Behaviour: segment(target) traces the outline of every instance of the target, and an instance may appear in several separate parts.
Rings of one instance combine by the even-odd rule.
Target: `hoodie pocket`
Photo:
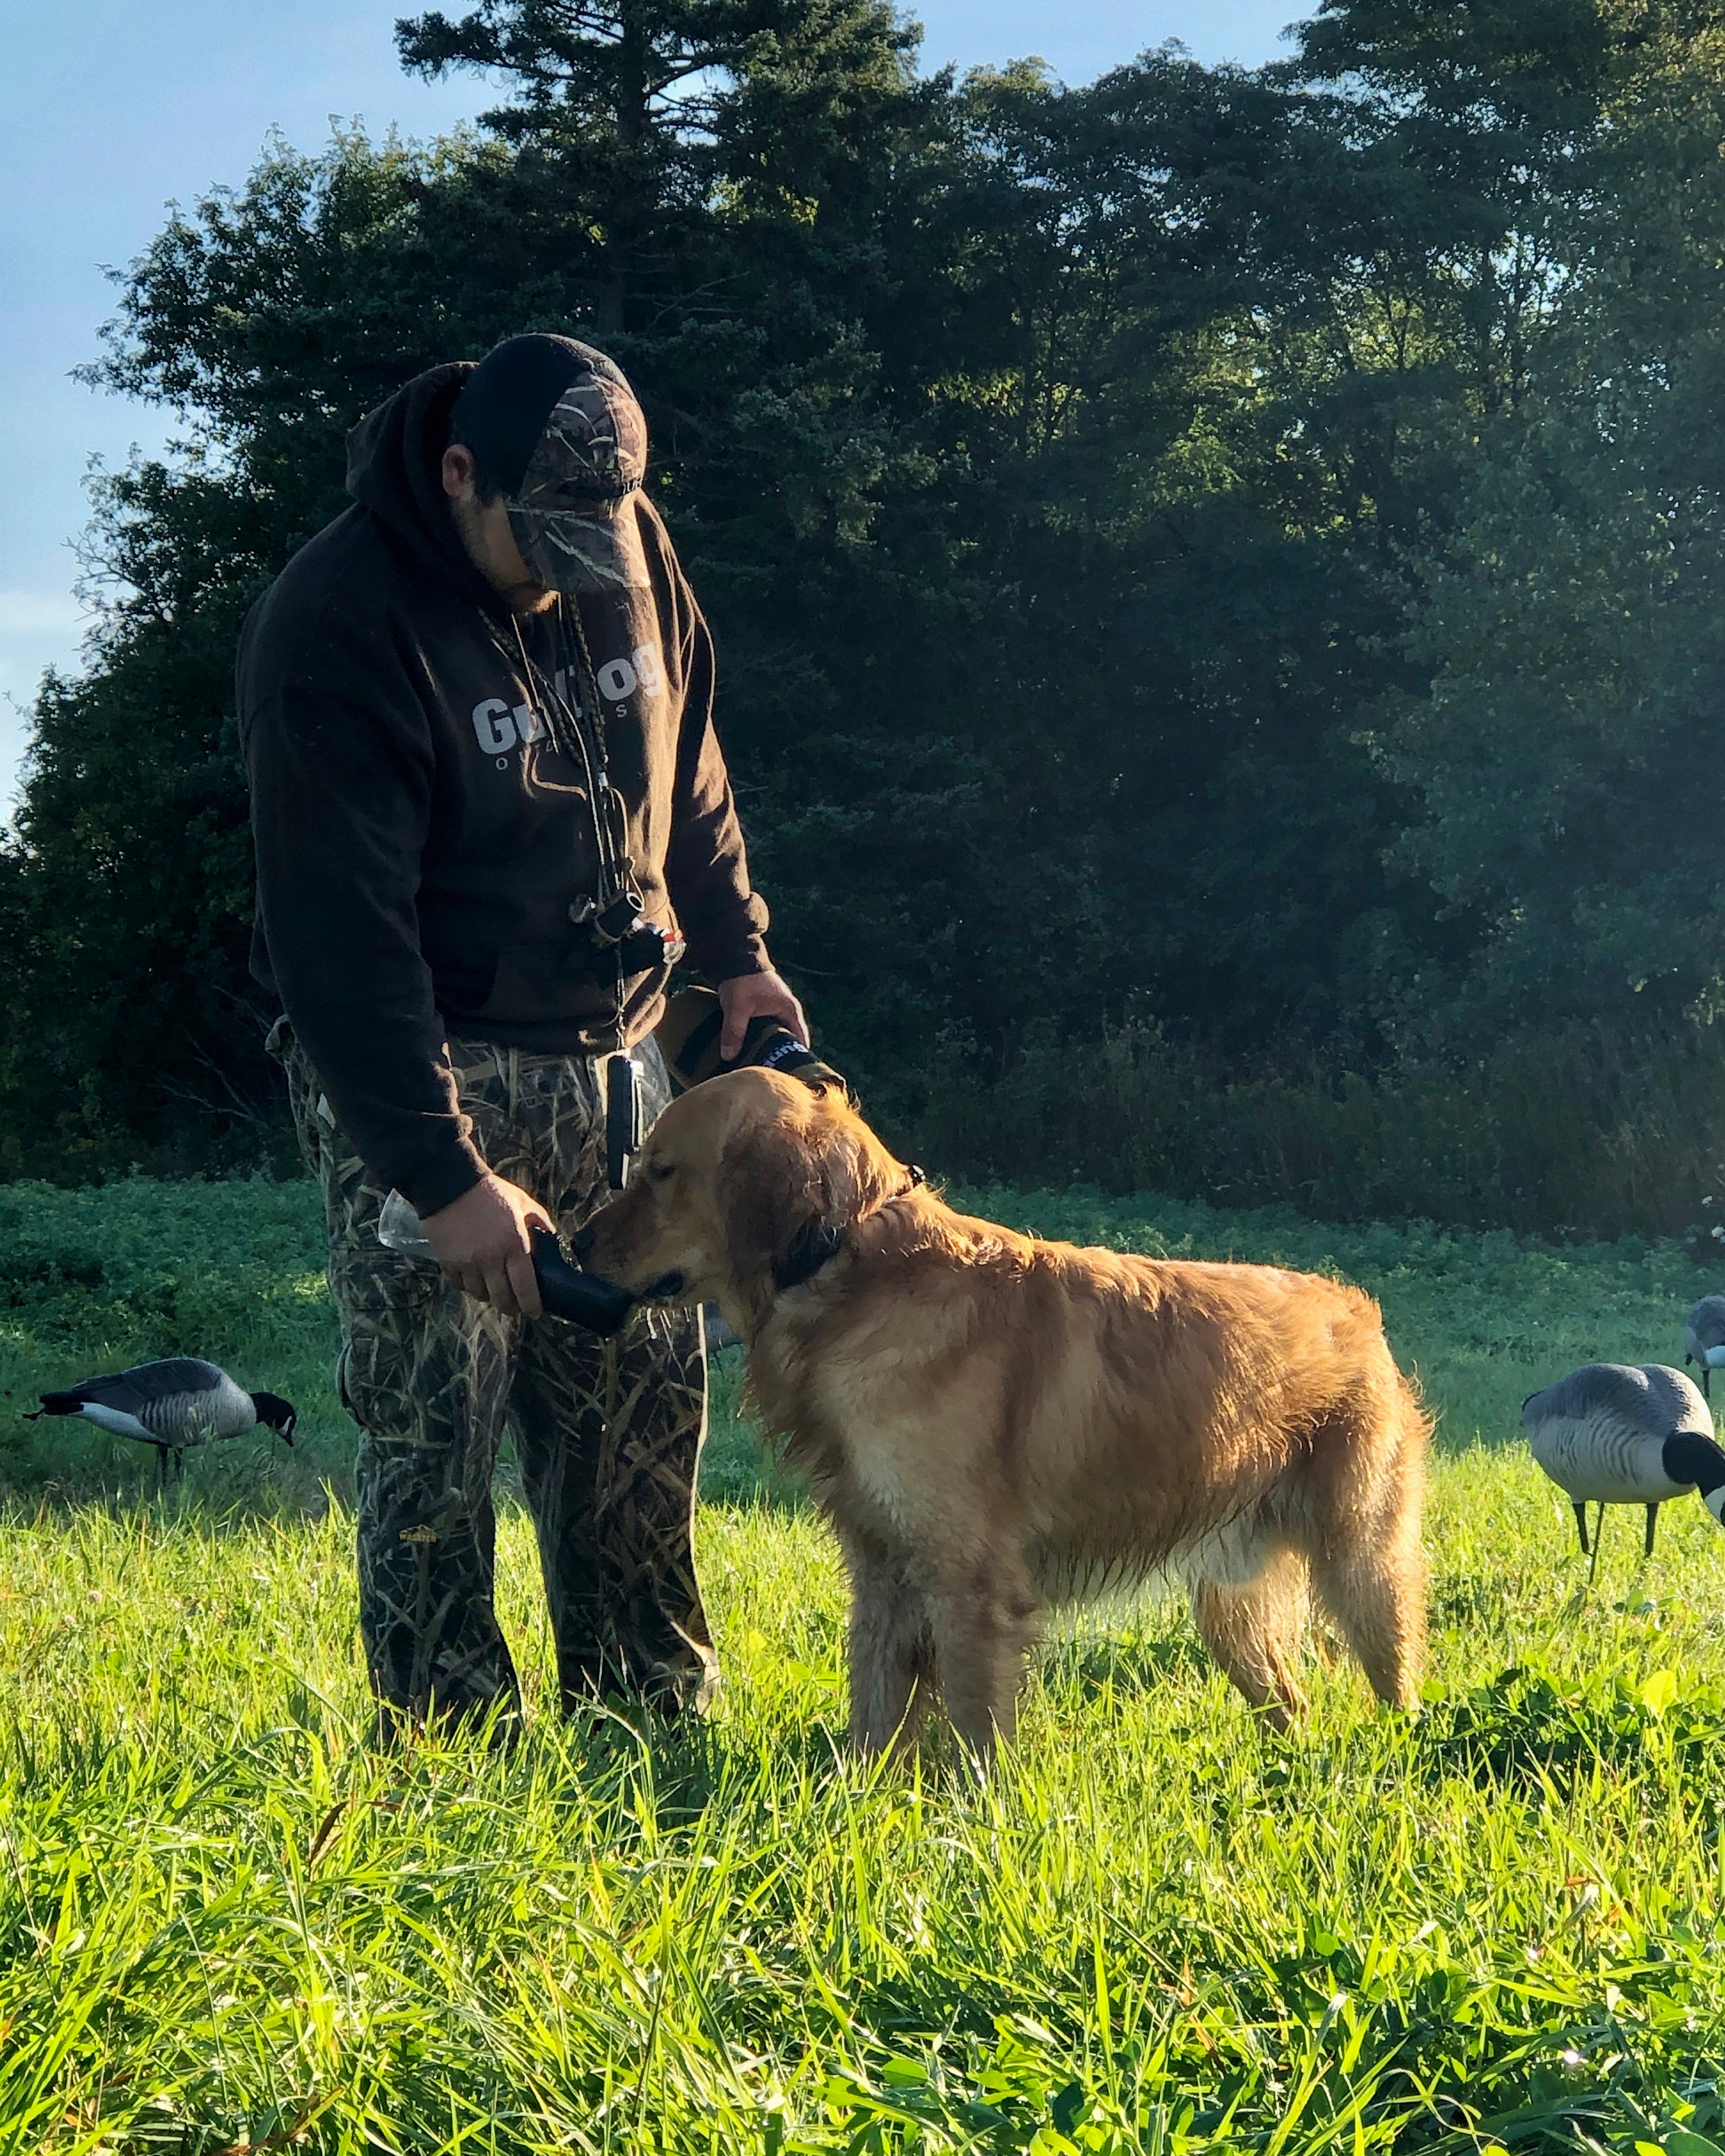
[[[521,1027],[565,1017],[588,1015],[598,1008],[602,996],[597,982],[569,961],[571,954],[567,945],[532,942],[506,946],[498,953],[489,993],[475,1014],[480,1019]]]
[[[522,1028],[572,1019],[584,1024],[598,1015],[609,1016],[615,1005],[615,978],[588,969],[587,951],[578,942],[524,942],[505,947],[498,954],[489,994],[474,1014],[475,1019]],[[625,993],[647,974],[638,971],[624,977]]]

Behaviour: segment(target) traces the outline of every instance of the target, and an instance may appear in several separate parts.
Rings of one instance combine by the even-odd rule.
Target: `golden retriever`
[[[851,1733],[865,1751],[910,1740],[933,1693],[979,1759],[1013,1732],[1016,1697],[1038,1611],[1176,1567],[1188,1578],[1198,1632],[1237,1688],[1279,1728],[1304,1707],[1295,1672],[1309,1581],[1384,1701],[1414,1707],[1425,1626],[1420,1520],[1430,1421],[1391,1358],[1373,1301],[1332,1280],[1263,1266],[1166,1261],[1041,1241],[952,1211],[890,1152],[837,1093],[749,1068],[705,1082],[675,1101],[655,1124],[627,1190],[596,1215],[576,1242],[583,1265],[644,1300],[714,1301],[748,1348],[750,1385],[762,1415],[836,1530],[850,1576]]]

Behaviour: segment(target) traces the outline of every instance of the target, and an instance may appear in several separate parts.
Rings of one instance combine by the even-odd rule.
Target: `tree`
[[[359,413],[422,367],[531,327],[597,336],[631,372],[649,416],[656,493],[719,638],[721,720],[781,960],[806,979],[828,1043],[886,1111],[915,1112],[941,1040],[998,1070],[1033,1024],[1078,1040],[1132,1009],[1237,1070],[1296,1051],[1336,1070],[1477,1047],[1545,965],[1597,860],[1528,838],[1513,798],[1536,752],[1572,758],[1574,803],[1635,795],[1638,862],[1658,850],[1654,767],[1711,696],[1712,184],[1715,113],[1695,19],[1621,0],[1331,0],[1277,68],[1203,69],[1171,49],[1069,90],[1032,66],[918,79],[911,35],[879,0],[492,0],[399,27],[408,65],[496,70],[504,97],[480,133],[424,150],[341,137],[318,160],[274,147],[246,187],[174,220],[128,274],[101,378],[179,412],[186,448],[110,485],[95,542],[115,595],[87,675],[46,687],[18,844],[0,870],[0,915],[24,922],[0,1049],[13,1125],[118,1159],[141,1146],[196,1147],[266,1093],[244,977],[244,798],[225,736],[228,655],[244,608],[300,542],[341,506],[342,435]],[[1662,896],[1651,868],[1581,937],[1561,1009],[1597,1011],[1599,979],[1645,976],[1676,899],[1713,917],[1701,853]],[[1692,968],[1660,1008],[1702,1008],[1706,969]],[[1629,686],[1634,726],[1611,721],[1604,680]],[[1481,655],[1501,631],[1518,665]]]
[[[13,924],[0,977],[0,1073],[13,1135],[12,1165],[58,1171],[254,1158],[276,1142],[270,1081],[260,1052],[265,1022],[246,973],[252,897],[246,804],[232,716],[234,645],[244,611],[291,551],[341,506],[341,436],[347,421],[375,394],[380,351],[415,317],[412,295],[393,286],[393,309],[349,310],[355,254],[412,208],[413,191],[440,162],[353,136],[315,161],[275,146],[243,191],[211,196],[192,219],[176,216],[128,276],[112,351],[94,377],[175,407],[195,431],[173,465],[151,460],[100,483],[87,555],[105,608],[84,676],[44,681],[6,875]]]
[[[584,215],[564,223],[566,300],[602,340],[644,328],[654,300],[685,283],[690,242],[727,192],[752,214],[808,203],[828,192],[859,107],[906,97],[918,33],[899,22],[888,0],[485,0],[458,21],[434,11],[398,23],[398,44],[406,67],[430,78],[461,67],[493,70],[507,78],[512,99],[485,116],[485,124],[517,151],[518,200],[546,186],[560,205],[578,199]]]
[[[522,152],[476,141],[415,151],[352,136],[315,161],[275,146],[239,194],[219,191],[168,227],[126,275],[109,352],[94,377],[176,408],[189,430],[179,461],[128,474],[106,489],[92,544],[115,594],[86,678],[44,688],[11,886],[28,923],[8,986],[8,1045],[22,1125],[41,1135],[40,1159],[151,1156],[197,1125],[249,1114],[269,1093],[245,974],[244,802],[228,718],[233,643],[246,606],[297,545],[341,507],[342,437],[360,413],[422,367],[525,326],[583,327],[585,232],[592,219],[579,166],[552,190]],[[747,221],[716,187],[680,213],[686,266],[643,332],[610,341],[643,375],[670,508],[681,489],[730,535],[720,549],[746,581],[764,544],[794,554],[806,530],[850,531],[857,489],[884,461],[876,420],[848,408],[871,367],[845,317],[815,302],[805,275],[809,255],[834,280],[855,273],[839,234],[794,235],[800,213],[766,194]],[[844,133],[810,80],[802,56],[765,49],[745,140],[775,98],[820,120],[835,157]],[[200,790],[196,844],[174,865],[186,789]],[[889,125],[898,75],[875,50],[869,64]],[[141,916],[142,893],[169,886],[178,900]]]
[[[1708,9],[1640,18],[1563,228],[1566,271],[1558,322],[1523,408],[1483,429],[1456,529],[1424,564],[1425,598],[1412,626],[1409,649],[1432,676],[1430,696],[1398,707],[1382,736],[1386,765],[1423,805],[1399,844],[1404,860],[1486,925],[1483,945],[1466,969],[1421,983],[1428,1036],[1467,1045],[1533,1024],[1666,1035],[1725,1012],[1725,855],[1721,844],[1725,738],[1725,429],[1721,424],[1725,352],[1717,326],[1718,263],[1725,255],[1725,188],[1716,146],[1725,133],[1725,77]]]

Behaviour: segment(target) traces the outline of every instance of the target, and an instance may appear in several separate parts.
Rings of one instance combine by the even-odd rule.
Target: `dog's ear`
[[[788,1260],[802,1258],[829,1233],[829,1255],[843,1229],[828,1220],[817,1156],[801,1126],[775,1119],[747,1125],[727,1140],[718,1166],[716,1190],[731,1268],[740,1284],[751,1287],[770,1281],[777,1290]]]
[[[880,1151],[859,1119],[837,1099],[817,1093],[804,1114],[783,1115],[744,1127],[727,1142],[718,1169],[718,1196],[732,1270],[744,1285],[767,1282],[780,1292],[810,1277],[835,1251],[847,1230],[885,1195],[881,1167],[873,1157]]]

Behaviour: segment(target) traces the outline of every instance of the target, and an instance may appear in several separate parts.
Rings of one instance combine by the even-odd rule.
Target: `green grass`
[[[864,1774],[844,1752],[840,1576],[820,1524],[793,1502],[766,1502],[726,1373],[706,1479],[700,1552],[728,1684],[713,1721],[686,1733],[556,1722],[526,1523],[506,1507],[501,1539],[503,1608],[536,1710],[527,1740],[506,1758],[470,1742],[372,1754],[355,1632],[346,1427],[328,1383],[333,1341],[311,1193],[300,1185],[135,1183],[94,1193],[0,1188],[0,1381],[17,1409],[41,1386],[142,1353],[198,1348],[300,1402],[302,1446],[236,1445],[189,1461],[184,1491],[155,1499],[151,1455],[89,1432],[0,1419],[0,2150],[52,2150],[1037,2151],[1637,2148],[1701,2156],[1724,2137],[1725,1542],[1692,1500],[1667,1508],[1653,1566],[1639,1565],[1639,1514],[1614,1516],[1592,1593],[1558,1501],[1512,1440],[1521,1396],[1580,1359],[1677,1356],[1682,1309],[1706,1282],[1668,1248],[1526,1249],[1502,1236],[1327,1227],[1181,1204],[986,1193],[985,1210],[1080,1240],[1332,1267],[1371,1286],[1443,1419],[1430,1510],[1435,1651],[1425,1712],[1411,1725],[1382,1716],[1345,1662],[1313,1671],[1312,1720],[1289,1742],[1266,1741],[1196,1650],[1177,1602],[1151,1598],[1058,1627],[1037,1663],[1019,1744],[985,1791],[939,1773]]]

